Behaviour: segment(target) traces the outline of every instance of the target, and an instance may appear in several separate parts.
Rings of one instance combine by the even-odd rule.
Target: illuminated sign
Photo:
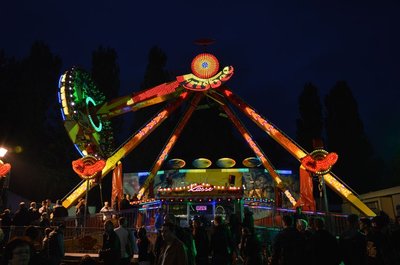
[[[193,59],[191,66],[192,71],[194,75],[200,78],[205,79],[211,78],[213,76],[218,72],[219,68],[219,64],[218,60],[214,55],[207,53],[203,53],[198,55]]]
[[[187,191],[192,192],[208,192],[214,190],[214,188],[215,187],[211,186],[195,185],[193,186]]]
[[[207,206],[203,205],[198,205],[195,207],[196,211],[207,211]]]
[[[212,77],[207,79],[203,79],[198,77],[193,74],[189,74],[181,76],[177,76],[176,78],[180,85],[189,90],[200,91],[205,91],[211,88],[216,88],[220,86],[225,82],[230,79],[234,72],[234,70],[232,66],[225,66],[222,71],[218,72],[215,76]]]

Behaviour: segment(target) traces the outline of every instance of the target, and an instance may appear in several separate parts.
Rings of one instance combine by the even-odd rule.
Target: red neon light
[[[219,67],[219,62],[217,58],[213,55],[208,53],[203,53],[198,55],[192,60],[191,67],[193,74],[198,77],[203,79],[207,79],[213,76],[218,73]]]
[[[156,163],[157,166],[161,165],[163,161],[164,161],[172,147],[173,147],[177,139],[176,135],[173,135],[163,151]]]
[[[105,167],[106,163],[104,160],[99,160],[93,163],[92,161],[87,161],[86,157],[79,159],[72,162],[73,170],[79,175],[85,177],[89,177],[93,176],[102,171],[103,168]]]
[[[208,192],[214,190],[214,188],[215,187],[211,186],[206,187],[202,185],[194,185],[196,186],[192,186],[188,191],[189,192]]]
[[[152,120],[143,128],[139,131],[137,135],[140,137],[143,137],[145,135],[156,125],[169,113],[167,112],[169,111],[165,110],[161,112]]]
[[[4,163],[6,164],[0,164],[0,176],[2,177],[9,173],[9,172],[11,169],[11,165],[8,163]]]
[[[175,82],[161,84],[155,87],[139,93],[133,96],[132,99],[133,102],[140,102],[151,98],[164,96],[173,93],[179,85],[177,81],[173,81]]]
[[[208,79],[202,79],[192,74],[188,74],[183,76],[177,76],[176,78],[180,85],[184,87],[189,90],[200,91],[205,91],[211,88],[216,88],[220,86],[225,82],[230,79],[234,72],[234,70],[232,66],[226,66],[219,73],[212,77]]]
[[[339,156],[335,153],[333,152],[328,154],[323,158],[319,160],[314,159],[311,155],[308,155],[302,159],[301,164],[309,171],[318,174],[323,174],[327,173],[330,169],[337,161]]]

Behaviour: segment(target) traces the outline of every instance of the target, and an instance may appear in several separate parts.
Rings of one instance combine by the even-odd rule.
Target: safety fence
[[[312,218],[324,218],[328,230],[336,236],[341,234],[345,228],[347,215],[344,214],[315,212],[302,212],[300,217],[295,210],[279,208],[245,206],[253,213],[255,226],[260,236],[265,243],[271,242],[273,238],[282,227],[282,216],[289,215],[304,219],[308,221]],[[101,247],[105,218],[103,214],[88,215],[82,226],[77,226],[76,218],[72,217],[68,217],[61,220],[53,220],[51,228],[55,228],[61,223],[65,225],[64,236],[66,252],[97,253]],[[141,211],[136,208],[118,212],[110,219],[117,228],[119,217],[125,217],[128,221],[128,227],[132,229],[144,226],[147,228],[148,234],[151,240],[155,239],[156,233],[154,226],[154,211]],[[20,227],[12,226],[10,227],[2,227],[5,237],[3,243],[14,237],[23,235],[26,227]],[[44,230],[46,228],[38,226],[41,233],[39,241],[43,240]]]

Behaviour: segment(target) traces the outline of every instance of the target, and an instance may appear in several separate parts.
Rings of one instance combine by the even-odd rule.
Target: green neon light
[[[97,127],[93,120],[91,114],[88,112],[88,117],[90,122],[92,126],[95,130],[95,131],[100,132],[102,129],[102,124],[100,120],[99,119],[99,124]],[[95,106],[96,106],[96,102],[90,97],[88,97],[90,96],[86,97],[86,106],[87,110],[88,110],[89,104],[90,103],[94,105]]]

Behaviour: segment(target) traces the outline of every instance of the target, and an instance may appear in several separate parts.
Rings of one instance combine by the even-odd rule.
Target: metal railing
[[[60,220],[53,220],[51,228],[56,228],[57,224],[62,223],[65,225],[64,235],[65,245],[65,252],[97,253],[102,244],[102,237],[104,230],[104,216],[100,213],[88,215],[85,227],[76,227],[76,217],[70,217]],[[271,239],[282,227],[282,217],[286,215],[296,215],[295,210],[270,207],[254,207],[246,205],[253,213],[255,227],[267,237]],[[116,212],[112,220],[116,228],[118,225],[118,217],[124,217],[128,219],[128,228],[137,228],[144,225],[147,228],[149,237],[155,236],[154,221],[154,211],[141,211],[137,208]],[[332,213],[327,214],[320,212],[303,212],[301,217],[307,220],[313,217],[318,217],[323,218],[327,223],[328,217],[330,224],[330,232],[335,235],[339,235],[345,230],[347,215]],[[3,242],[7,242],[11,238],[24,235],[25,227],[12,226],[10,227],[2,227],[6,237]],[[41,236],[38,240],[40,243],[43,238],[45,228],[37,226],[41,232]]]
[[[245,206],[253,213],[255,226],[267,228],[279,229],[283,228],[282,217],[286,215],[289,215],[304,219],[308,221],[312,218],[320,218],[324,219],[326,225],[326,229],[335,235],[339,235],[345,230],[346,224],[346,220],[348,215],[344,214],[334,213],[331,212],[327,214],[324,212],[313,212],[303,211],[299,217],[295,210],[289,209],[271,207]]]

